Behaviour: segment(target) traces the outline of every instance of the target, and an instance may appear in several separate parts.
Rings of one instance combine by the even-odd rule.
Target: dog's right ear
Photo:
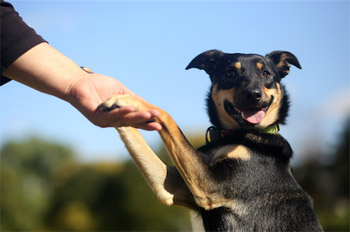
[[[198,55],[198,56],[194,58],[186,68],[186,70],[190,69],[191,68],[196,68],[200,69],[205,70],[206,73],[210,75],[213,73],[219,61],[224,55],[224,54],[222,51],[218,50],[209,50]]]

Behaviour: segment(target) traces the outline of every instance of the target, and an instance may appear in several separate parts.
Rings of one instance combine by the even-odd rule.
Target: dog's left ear
[[[207,74],[211,75],[214,71],[221,58],[225,55],[224,54],[222,51],[218,50],[210,50],[200,54],[193,59],[186,68],[186,70],[190,69],[191,68],[196,68],[204,70]]]
[[[301,69],[301,66],[296,56],[289,52],[285,51],[274,51],[266,55],[266,57],[270,58],[275,64],[279,74],[281,77],[282,78],[289,74],[289,70],[291,65],[293,65],[300,69]]]

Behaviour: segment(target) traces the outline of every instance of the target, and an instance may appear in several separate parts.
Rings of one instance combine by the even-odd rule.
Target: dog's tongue
[[[252,124],[257,124],[261,122],[264,118],[265,114],[265,111],[261,110],[259,111],[242,111],[242,115],[243,119],[244,119],[248,122]]]

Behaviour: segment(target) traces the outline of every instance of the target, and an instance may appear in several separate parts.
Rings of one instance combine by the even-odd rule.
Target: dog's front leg
[[[215,195],[216,190],[211,187],[217,186],[212,184],[212,178],[208,169],[208,166],[201,156],[192,146],[185,137],[175,122],[168,113],[158,108],[161,112],[157,120],[162,125],[162,129],[159,133],[163,141],[163,142],[176,166],[193,195],[197,205],[207,210],[209,210],[221,206],[222,201],[219,197]]]
[[[182,177],[192,194],[197,205],[206,209],[211,209],[221,206],[222,200],[220,197],[215,195],[215,189],[213,189],[212,178],[208,169],[208,166],[197,151],[192,147],[180,130],[175,122],[168,113],[150,104],[135,97],[127,95],[121,95],[113,97],[104,103],[105,107],[132,105],[137,111],[156,109],[160,111],[160,115],[155,120],[159,122],[162,126],[162,130],[159,133],[170,155]],[[146,165],[147,161],[140,157],[139,156],[143,151],[137,147],[128,146],[129,151],[143,171],[146,178],[152,187],[156,192],[159,187],[159,183],[153,177],[152,170],[149,174],[146,170],[154,163],[159,163],[156,165],[159,169],[158,171],[162,173],[160,179],[164,179],[165,167],[161,164],[157,160],[153,160]],[[142,142],[138,141],[137,143],[144,143],[141,147],[149,146],[144,141]],[[137,135],[137,137],[134,132],[131,140],[142,135]],[[126,134],[121,137],[127,138],[129,133],[124,133]],[[136,144],[133,141],[132,144]]]
[[[191,193],[178,172],[175,167],[167,167],[158,157],[148,145],[136,128],[128,127],[119,127],[121,128],[116,128],[119,133],[122,140],[126,146],[127,149],[151,188],[161,203],[168,205],[176,204],[186,206],[193,209],[197,208]]]
[[[144,177],[147,181],[149,185],[156,195],[159,201],[167,205],[173,205],[173,195],[164,189],[164,183],[166,178],[167,172],[167,168],[165,164],[157,157],[146,143],[140,134],[135,128],[127,127],[119,127],[121,128],[116,128],[119,133],[121,138],[130,154],[137,165],[141,171]]]

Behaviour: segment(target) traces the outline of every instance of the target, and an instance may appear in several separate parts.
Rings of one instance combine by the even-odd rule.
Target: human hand
[[[155,117],[160,113],[154,110],[139,112],[135,112],[133,107],[123,107],[107,112],[98,107],[102,103],[112,96],[120,94],[125,94],[136,95],[117,80],[107,76],[95,73],[89,74],[82,70],[77,64],[48,44],[46,43],[41,43],[26,52],[22,55],[6,69],[3,75],[22,83],[37,90],[57,97],[69,102],[76,108],[89,120],[94,124],[101,127],[110,127],[131,126],[147,130],[161,130],[161,124],[154,122],[148,122]]]
[[[98,106],[109,98],[115,95],[126,94],[137,96],[136,94],[131,91],[118,81],[110,77],[95,73],[88,74],[86,73],[71,84],[70,89],[68,92],[68,101],[76,108],[90,121],[94,124],[100,127],[110,127],[131,126],[146,130],[160,130],[161,126],[159,123],[150,121],[155,117],[159,115],[159,112],[155,110],[135,112],[133,106],[127,106],[115,109],[111,111],[104,111]]]

